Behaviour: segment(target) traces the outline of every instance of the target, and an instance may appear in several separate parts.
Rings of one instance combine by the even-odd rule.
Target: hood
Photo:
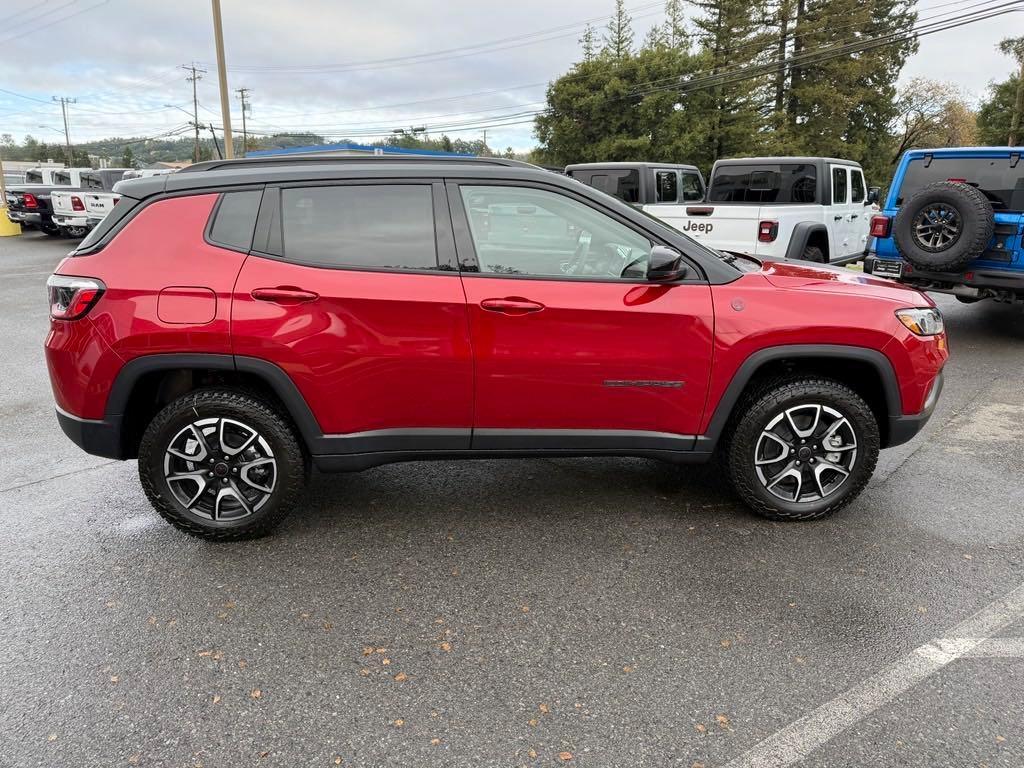
[[[787,289],[801,289],[835,293],[860,293],[888,299],[909,306],[935,306],[931,298],[916,289],[888,279],[875,277],[841,267],[800,261],[763,261],[762,274],[775,287]]]

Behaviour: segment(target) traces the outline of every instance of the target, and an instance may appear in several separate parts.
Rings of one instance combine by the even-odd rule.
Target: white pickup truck
[[[643,206],[644,211],[714,249],[750,254],[762,258],[793,258],[823,263],[855,260],[866,251],[871,216],[878,199],[878,188],[866,188],[862,167],[854,161],[815,157],[765,157],[719,160],[713,166],[704,203],[695,204],[656,204]]]
[[[83,238],[104,216],[107,208],[112,208],[116,197],[111,191],[128,169],[108,169],[82,171],[76,188],[54,191],[51,198],[53,211],[53,221],[67,237]]]

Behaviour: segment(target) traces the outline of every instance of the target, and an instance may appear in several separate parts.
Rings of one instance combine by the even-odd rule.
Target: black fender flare
[[[125,364],[118,373],[107,400],[105,421],[120,423],[136,385],[142,376],[157,371],[167,371],[195,369],[235,371],[255,375],[265,382],[281,401],[298,429],[303,440],[311,453],[317,453],[323,438],[323,432],[312,411],[295,384],[285,371],[275,364],[259,358],[226,354],[189,354],[169,353],[145,355],[133,359]]]
[[[818,222],[804,221],[796,224],[792,233],[785,255],[785,259],[800,259],[803,254],[809,240],[812,235],[818,232],[824,233],[826,240],[828,244],[828,230],[826,226]],[[830,246],[826,253],[826,258],[830,260],[831,257]]]
[[[902,400],[895,371],[888,357],[878,350],[852,346],[815,344],[811,345],[786,345],[762,349],[751,354],[738,368],[717,404],[705,434],[697,438],[695,450],[709,453],[714,450],[745,388],[760,368],[771,362],[784,359],[833,359],[850,360],[871,365],[879,375],[885,397],[888,423],[879,425],[883,430],[902,415]]]

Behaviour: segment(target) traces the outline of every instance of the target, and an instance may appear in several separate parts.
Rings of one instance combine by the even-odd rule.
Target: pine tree
[[[703,98],[684,89],[683,107],[699,106],[706,114],[708,150],[712,160],[725,156],[754,152],[760,147],[767,122],[765,116],[765,91],[767,80],[763,68],[767,60],[765,51],[770,47],[770,38],[763,30],[763,20],[766,15],[764,0],[695,0],[694,4],[703,12],[694,21],[706,66],[707,79],[700,87],[708,92]]]
[[[682,6],[682,0],[666,0],[665,7],[665,21],[663,25],[663,33],[667,46],[674,48],[688,47],[689,36],[686,30]]]
[[[583,61],[592,61],[596,55],[596,38],[595,31],[592,25],[588,23],[585,28],[583,35],[579,40],[582,48]]]
[[[608,23],[603,41],[604,45],[603,51],[607,53],[613,60],[620,61],[627,57],[631,54],[634,38],[632,27],[632,20],[626,10],[624,0],[616,0],[615,14]]]

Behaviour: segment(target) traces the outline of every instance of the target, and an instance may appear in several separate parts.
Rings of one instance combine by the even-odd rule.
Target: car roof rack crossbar
[[[267,156],[263,157],[205,161],[193,164],[179,170],[178,173],[215,171],[229,169],[233,170],[256,167],[307,164],[347,164],[392,163],[399,164],[422,163],[440,163],[486,165],[531,168],[537,167],[523,161],[505,158],[414,155],[388,156],[375,155],[359,156],[343,156],[333,155],[328,152],[315,153]]]

